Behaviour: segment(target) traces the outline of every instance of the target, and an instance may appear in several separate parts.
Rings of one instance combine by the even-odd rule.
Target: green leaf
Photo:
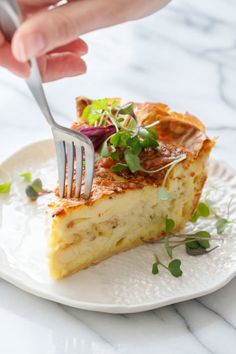
[[[107,140],[105,140],[100,149],[100,155],[103,157],[109,157],[110,154],[108,148]]]
[[[11,189],[11,183],[9,182],[4,183],[0,184],[0,193],[9,193]]]
[[[193,215],[191,219],[189,220],[193,223],[196,223],[198,219],[200,216],[199,212],[197,211],[199,210],[196,210]]]
[[[120,156],[118,152],[119,151],[115,151],[111,153],[110,154],[111,158],[116,161],[119,161],[120,160]]]
[[[152,274],[156,275],[157,274],[159,273],[158,264],[156,261],[154,264],[153,262],[152,269]]]
[[[33,185],[28,185],[30,186],[27,186],[25,191],[28,198],[32,201],[36,201],[39,196],[37,191],[35,191],[35,189],[31,186]]]
[[[187,246],[192,249],[196,249],[201,248],[201,247],[198,242],[199,241],[197,241],[193,239],[189,238],[184,241],[187,241],[186,246]]]
[[[141,128],[139,134],[142,140],[141,141],[141,146],[144,148],[152,147],[156,147],[160,144],[158,144],[156,135],[153,134],[153,130],[151,128],[149,129]]]
[[[118,163],[118,164],[112,166],[111,169],[113,172],[119,172],[125,169],[127,169],[128,166],[125,164]]]
[[[120,108],[118,112],[119,114],[130,115],[132,116],[134,113],[134,107],[133,103],[129,103],[125,105]]]
[[[127,139],[127,145],[131,147],[131,150],[133,154],[139,155],[139,154],[142,150],[142,146],[137,136],[133,138],[131,137]]]
[[[199,247],[195,248],[190,247],[190,243],[188,243],[184,246],[186,247],[186,252],[188,255],[195,256],[203,255],[208,253],[208,251],[204,248],[198,245],[198,246]]]
[[[102,113],[91,113],[87,116],[89,117],[86,119],[90,125],[94,125],[94,123],[100,119],[102,115]]]
[[[95,100],[94,99],[91,105],[92,110],[95,111],[101,110],[102,111],[106,111],[108,108],[108,99],[106,98],[102,99],[99,99]]]
[[[160,187],[158,191],[158,198],[163,201],[171,200],[172,198],[172,196],[170,192],[169,193],[165,187]]]
[[[172,231],[175,226],[175,224],[174,220],[170,219],[171,218],[166,218],[166,222],[165,220],[166,226],[166,232],[169,233]]]
[[[114,100],[111,105],[111,109],[119,109],[118,104],[119,106],[119,101],[118,100]]]
[[[210,214],[210,211],[208,205],[202,202],[200,202],[198,206],[198,209],[200,216],[207,218]]]
[[[83,110],[82,116],[90,125],[94,125],[94,123],[100,119],[104,111],[106,111],[108,108],[108,100],[106,97],[105,99],[101,99],[95,100]]]
[[[82,116],[84,119],[85,120],[87,121],[89,115],[91,111],[91,105],[88,105],[88,107],[87,105],[83,111]]]
[[[118,131],[120,132],[115,133],[110,139],[111,144],[115,146],[116,147],[126,148],[127,146],[127,141],[130,137],[132,134],[132,132],[122,131]]]
[[[224,231],[226,226],[230,223],[230,221],[224,218],[220,218],[222,219],[217,220],[216,224],[217,234],[219,234],[219,235],[223,234]]]
[[[130,150],[126,149],[124,154],[125,160],[131,172],[134,173],[140,170],[140,161],[139,157]]]
[[[206,249],[210,247],[210,243],[209,240],[211,237],[210,233],[206,231],[199,231],[192,235],[193,237],[184,239],[186,243],[185,245],[187,254],[194,256],[205,254],[207,253]],[[200,239],[195,239],[197,238],[202,238]],[[206,238],[206,240],[203,239]]]
[[[205,248],[205,249],[210,247],[210,243],[209,240],[211,237],[210,233],[206,231],[200,231],[198,232],[197,232],[193,235],[196,237],[202,238],[206,238],[206,240],[197,240],[197,241],[201,247]]]
[[[26,182],[30,183],[32,179],[32,174],[29,172],[25,172],[19,175],[24,178],[25,182]]]
[[[167,237],[165,237],[165,248],[168,255],[172,260],[173,257],[173,250],[169,243],[169,238]]]
[[[31,186],[34,190],[37,194],[38,193],[42,191],[42,187],[43,187],[41,179],[38,178],[36,179],[32,182]]]
[[[158,139],[158,135],[156,129],[153,127],[149,128],[146,128],[150,135],[154,140],[157,140]]]
[[[169,263],[168,268],[169,272],[175,277],[179,277],[182,276],[183,273],[181,269],[181,261],[179,259],[175,259],[173,260]]]
[[[207,204],[206,203],[200,202],[197,207],[190,221],[194,223],[198,220],[199,217],[202,217],[207,218],[210,214],[210,210]]]

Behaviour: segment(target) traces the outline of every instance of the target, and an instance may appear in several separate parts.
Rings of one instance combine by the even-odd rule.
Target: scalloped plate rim
[[[230,282],[236,275],[236,268],[229,271],[223,280],[213,286],[212,285],[199,291],[187,293],[184,295],[170,297],[165,300],[154,301],[141,304],[131,305],[110,304],[90,302],[75,300],[69,298],[65,296],[56,295],[52,295],[46,291],[42,291],[35,286],[28,285],[26,281],[21,281],[20,277],[8,273],[13,270],[10,265],[8,265],[9,269],[4,271],[0,271],[0,278],[6,281],[20,289],[30,294],[49,301],[56,302],[68,306],[85,310],[114,314],[137,313],[155,309],[180,302],[186,301],[212,293],[222,288]],[[52,139],[44,139],[25,145],[16,151],[4,160],[0,162],[0,168],[9,162],[20,153],[36,145],[52,143]],[[225,161],[211,158],[211,163],[218,163],[224,166],[229,171],[231,175],[235,177],[235,170],[228,164]]]

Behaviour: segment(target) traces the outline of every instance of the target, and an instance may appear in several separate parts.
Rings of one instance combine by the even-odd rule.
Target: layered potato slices
[[[214,142],[206,136],[204,125],[195,117],[187,113],[183,114],[172,112],[167,105],[159,103],[133,103],[134,113],[142,127],[150,126],[157,132],[158,146],[145,148],[139,153],[140,169],[134,172],[127,168],[118,171],[112,167],[118,163],[112,156],[102,157],[98,155],[95,164],[95,175],[91,195],[87,201],[82,198],[60,199],[57,194],[54,201],[50,206],[52,210],[52,221],[49,248],[49,267],[52,278],[59,279],[97,263],[120,252],[133,248],[146,242],[153,242],[166,235],[166,217],[174,219],[175,225],[174,232],[181,230],[192,215],[198,203],[207,175],[207,161]],[[94,101],[79,96],[77,100],[77,121],[71,126],[77,130],[88,123],[84,121],[83,111]],[[110,105],[116,99],[109,99]],[[122,147],[119,151],[122,160]]]

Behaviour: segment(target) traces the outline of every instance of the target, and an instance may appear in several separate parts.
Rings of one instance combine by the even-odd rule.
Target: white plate
[[[0,194],[0,276],[24,290],[38,296],[77,308],[113,313],[129,313],[143,311],[186,300],[212,292],[228,283],[236,275],[236,227],[234,223],[228,225],[225,231],[224,242],[214,241],[213,246],[217,243],[221,246],[210,254],[198,257],[187,256],[183,247],[176,248],[175,256],[182,259],[183,277],[174,279],[166,270],[161,269],[160,274],[155,276],[151,272],[154,252],[157,252],[161,259],[167,261],[166,254],[161,244],[144,245],[132,250],[113,257],[99,264],[60,281],[55,282],[50,279],[48,274],[46,254],[50,220],[50,212],[46,206],[53,195],[39,198],[37,202],[29,202],[25,194],[25,183],[18,174],[27,171],[32,172],[34,177],[39,177],[44,182],[44,186],[53,189],[56,179],[56,164],[53,145],[52,141],[40,141],[19,151],[2,164],[1,169],[9,173],[13,181],[10,196]],[[236,179],[230,169],[221,162],[211,161],[209,168],[209,179],[205,190],[209,189],[214,190],[210,195],[213,206],[219,214],[225,216],[227,212],[227,204],[232,196],[234,196],[230,209],[231,219],[236,219]],[[215,219],[207,220],[202,220],[195,226],[189,223],[186,231],[201,229],[210,231],[216,236]]]

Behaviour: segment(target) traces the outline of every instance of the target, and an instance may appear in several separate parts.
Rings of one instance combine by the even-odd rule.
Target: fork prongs
[[[75,186],[75,197],[78,198],[80,197],[82,181],[83,163],[83,147],[79,145],[80,146],[75,146],[76,160],[76,176],[75,181],[76,179]]]
[[[84,150],[85,152],[85,183],[83,199],[89,199],[92,187],[94,174],[94,169],[95,157],[93,149],[92,150],[91,146],[85,146]]]
[[[67,198],[70,198],[72,195],[73,182],[74,172],[74,162],[75,152],[74,143],[72,142],[67,142],[66,145],[67,164]]]
[[[66,159],[65,142],[63,141],[56,141],[55,143],[57,158],[58,164],[57,162],[58,167],[59,193],[60,197],[62,198],[64,197],[65,185],[66,167]]]

